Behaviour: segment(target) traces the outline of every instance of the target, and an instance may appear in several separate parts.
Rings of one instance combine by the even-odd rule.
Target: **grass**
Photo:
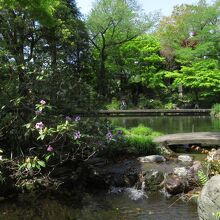
[[[114,155],[122,155],[127,154],[137,156],[145,155],[158,154],[159,150],[157,146],[153,141],[153,138],[157,136],[161,135],[161,133],[153,131],[151,128],[145,127],[144,125],[140,125],[137,127],[135,127],[128,129],[121,127],[116,128],[114,132],[116,137],[119,131],[122,133],[121,138],[118,140],[115,138],[114,144],[113,142],[110,147],[111,151],[110,154]]]

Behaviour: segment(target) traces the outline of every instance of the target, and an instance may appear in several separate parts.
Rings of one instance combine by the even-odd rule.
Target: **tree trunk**
[[[105,64],[107,57],[103,48],[101,55],[100,56],[100,66],[98,71],[97,84],[97,88],[98,94],[102,96],[102,97],[106,97],[107,93],[107,89],[106,74],[106,69]]]

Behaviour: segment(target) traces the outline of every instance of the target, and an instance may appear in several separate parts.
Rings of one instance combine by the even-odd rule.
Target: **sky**
[[[173,6],[177,5],[186,4],[195,4],[199,1],[197,0],[137,0],[140,4],[146,13],[152,12],[154,11],[161,10],[162,15],[167,16],[171,14],[173,7]],[[82,14],[83,13],[85,16],[89,12],[92,6],[92,2],[95,0],[76,0],[78,6]],[[207,0],[208,3],[210,3],[214,0]]]

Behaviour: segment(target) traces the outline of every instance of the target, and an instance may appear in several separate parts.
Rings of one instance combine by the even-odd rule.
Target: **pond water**
[[[124,189],[122,188],[115,188],[108,192],[101,191],[96,193],[83,195],[82,201],[69,201],[68,205],[53,198],[36,198],[29,201],[28,200],[12,201],[5,202],[0,205],[1,210],[0,215],[0,219],[15,220],[106,220],[180,220],[198,220],[195,204],[181,202],[175,197],[168,199],[161,193],[157,193],[149,195],[145,195],[141,192],[131,188]]]
[[[209,116],[149,116],[147,117],[115,117],[109,118],[112,123],[117,126],[120,126],[128,128],[137,126],[140,124],[142,124],[153,129],[153,130],[161,132],[165,134],[177,133],[192,132],[197,132],[216,131],[220,131],[220,120],[218,119],[213,118]]]

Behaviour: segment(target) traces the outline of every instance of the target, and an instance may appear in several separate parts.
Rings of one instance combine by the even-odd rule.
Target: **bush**
[[[142,109],[162,109],[163,107],[163,105],[161,101],[160,100],[150,99],[145,98],[147,97],[141,96],[140,96],[139,100],[138,107]]]
[[[219,118],[220,118],[220,104],[218,103],[217,103],[213,105],[211,111],[211,116],[213,116]]]
[[[121,105],[120,101],[119,101],[115,98],[113,98],[111,103],[107,105],[106,106],[107,110],[119,110],[120,108],[120,103]]]

